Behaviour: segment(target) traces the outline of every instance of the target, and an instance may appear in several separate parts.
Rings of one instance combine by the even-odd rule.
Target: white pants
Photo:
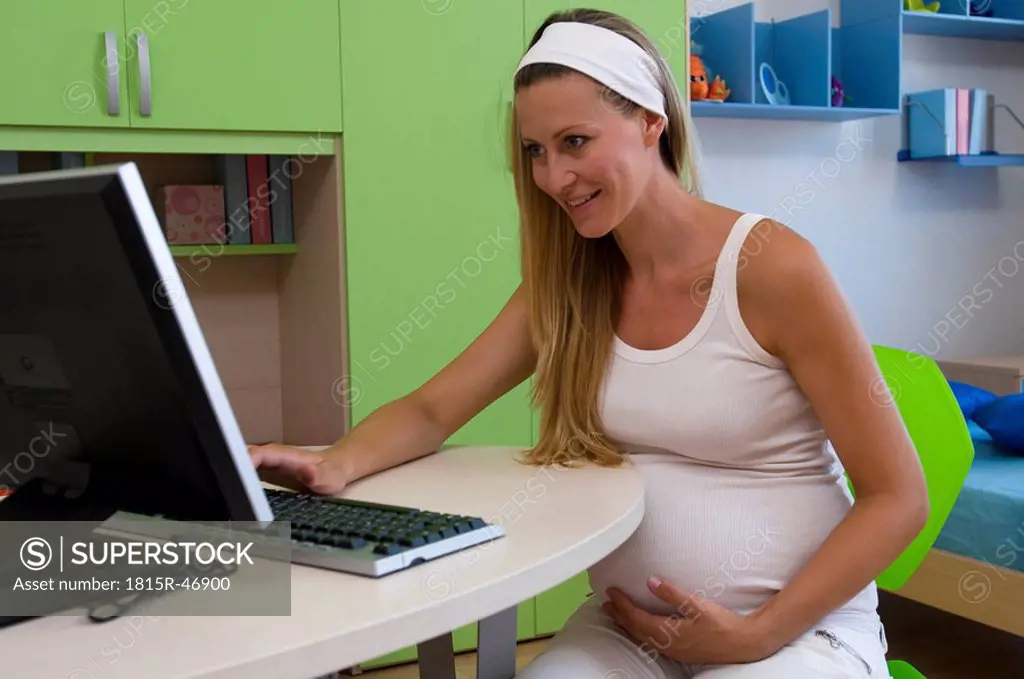
[[[600,607],[599,596],[586,600],[548,644],[544,651],[515,676],[519,679],[888,679],[885,656],[887,648],[882,628],[876,629],[831,626],[827,628],[815,627],[768,658],[748,664],[697,666],[687,665],[650,652],[657,647],[649,643],[643,649],[620,629]]]

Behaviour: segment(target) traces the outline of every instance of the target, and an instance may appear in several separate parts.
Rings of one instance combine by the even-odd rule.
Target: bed
[[[908,583],[898,591],[899,595],[1005,631],[1024,637],[1024,455],[1011,453],[992,442],[984,430],[969,422],[975,450],[975,458],[962,490],[952,511],[928,556]],[[948,379],[979,387],[1001,395],[1020,392],[1024,381],[1024,356],[936,361]]]

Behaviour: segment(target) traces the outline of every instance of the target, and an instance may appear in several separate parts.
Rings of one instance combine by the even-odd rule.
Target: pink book
[[[251,244],[272,244],[272,233],[268,179],[268,159],[266,155],[257,155],[251,154],[246,156],[247,178],[249,199],[250,225],[252,237]]]
[[[957,88],[956,93],[956,150],[957,154],[968,154],[970,146],[969,142],[970,138],[970,90],[963,88]]]

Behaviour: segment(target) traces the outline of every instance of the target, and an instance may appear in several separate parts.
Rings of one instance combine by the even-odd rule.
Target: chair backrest
[[[918,568],[933,545],[952,509],[962,488],[974,458],[974,447],[965,419],[948,382],[936,363],[928,356],[890,347],[874,346],[874,352],[893,403],[898,409],[920,458],[926,480],[930,511],[925,527],[905,550],[876,580],[878,588],[894,592],[902,587]]]

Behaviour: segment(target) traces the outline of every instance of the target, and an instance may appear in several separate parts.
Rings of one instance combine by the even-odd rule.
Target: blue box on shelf
[[[920,159],[953,156],[957,155],[957,88],[944,88],[906,94],[903,122],[903,147],[907,152],[907,158]]]
[[[766,69],[770,68],[788,92],[789,105],[816,107],[830,107],[831,11],[828,9],[783,21],[759,22],[755,24],[754,72],[755,80],[755,102],[759,104],[774,104],[767,97],[762,81]],[[769,83],[768,90],[772,91],[770,77],[764,80]]]

